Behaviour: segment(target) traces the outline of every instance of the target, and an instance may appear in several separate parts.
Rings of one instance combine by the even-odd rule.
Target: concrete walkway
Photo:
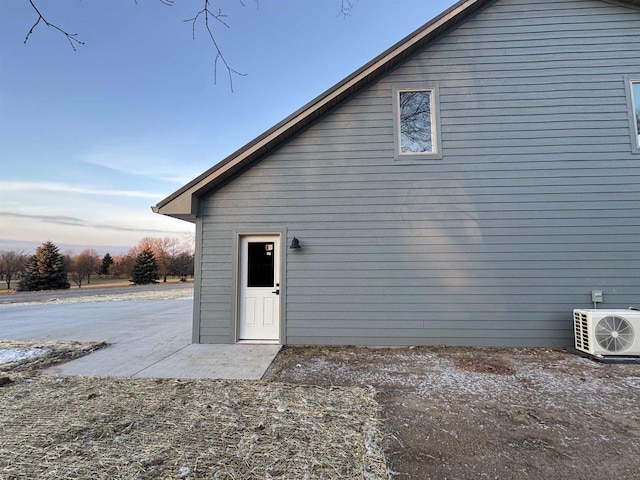
[[[251,379],[260,379],[279,351],[280,345],[191,345],[191,326],[192,298],[184,298],[176,300],[154,300],[44,305],[38,304],[7,306],[0,307],[0,339],[19,340],[50,340],[107,341],[110,346],[86,356],[45,370],[45,374],[95,376],[174,378]]]
[[[44,374],[52,374],[78,376],[102,376],[140,378],[196,378],[219,379],[258,380],[262,377],[280,349],[280,345],[202,345],[192,344],[159,349],[156,353],[162,352],[168,354],[163,358],[157,359],[159,355],[138,355],[143,352],[125,344],[116,344],[83,357],[45,370]]]

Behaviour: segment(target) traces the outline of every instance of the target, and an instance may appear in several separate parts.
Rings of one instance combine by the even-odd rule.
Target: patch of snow
[[[25,348],[13,348],[2,350],[0,350],[0,364],[18,362],[32,357],[45,356],[49,354],[52,350],[38,347],[31,347],[27,349]]]
[[[81,296],[74,296],[59,298],[55,298],[41,301],[23,302],[0,304],[0,308],[3,307],[20,306],[36,304],[54,305],[105,302],[135,301],[158,300],[175,300],[180,299],[189,300],[193,300],[193,287],[170,290],[164,291],[156,291],[134,292],[118,294],[101,294]]]

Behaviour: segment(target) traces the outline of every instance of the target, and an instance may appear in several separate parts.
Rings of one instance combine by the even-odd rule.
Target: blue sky
[[[352,16],[340,16],[341,0],[243,0],[211,1],[213,10],[221,9],[230,28],[212,22],[216,39],[230,65],[247,76],[234,76],[232,92],[226,71],[219,62],[217,83],[213,83],[215,51],[201,23],[197,25],[193,40],[190,19],[202,8],[203,1],[178,0],[170,7],[157,0],[33,0],[45,18],[85,42],[74,51],[64,36],[40,22],[25,45],[24,39],[37,17],[27,0],[0,1],[0,249],[30,249],[49,239],[64,248],[96,248],[101,251],[123,252],[146,236],[184,238],[195,231],[191,224],[152,213],[149,207],[230,154],[453,4],[453,0],[353,0]]]

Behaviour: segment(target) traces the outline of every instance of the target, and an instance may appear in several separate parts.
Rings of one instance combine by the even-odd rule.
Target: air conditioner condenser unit
[[[610,356],[614,355],[625,356],[640,356],[640,311],[619,309],[613,310],[581,309],[573,310],[575,349],[593,355]]]

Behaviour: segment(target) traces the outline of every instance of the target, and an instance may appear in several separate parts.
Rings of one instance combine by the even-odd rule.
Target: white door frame
[[[257,343],[261,344],[268,343],[280,344],[282,340],[282,321],[283,315],[282,302],[283,290],[282,285],[284,258],[284,250],[282,238],[287,238],[280,233],[258,233],[251,232],[247,233],[237,233],[236,238],[236,253],[237,258],[235,275],[236,279],[236,313],[235,317],[236,333],[236,343]],[[247,332],[246,326],[242,324],[245,311],[244,307],[247,277],[247,261],[245,249],[250,241],[257,241],[274,242],[274,283],[278,284],[271,287],[263,287],[258,290],[264,290],[263,293],[275,301],[274,325],[266,328],[268,338],[259,338],[254,333],[260,329]],[[278,290],[279,294],[273,293]]]

